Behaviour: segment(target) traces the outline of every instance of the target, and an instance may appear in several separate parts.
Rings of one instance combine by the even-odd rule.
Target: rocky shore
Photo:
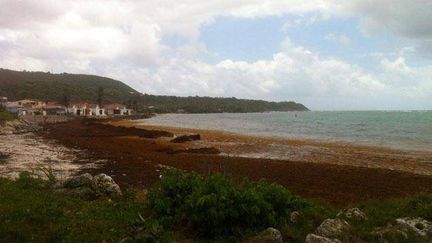
[[[7,121],[2,124],[0,124],[0,136],[3,135],[22,134],[26,133],[39,131],[42,127],[35,123],[28,122],[27,120],[23,119],[15,119],[17,120]]]
[[[67,178],[82,169],[95,166],[95,162],[86,160],[83,156],[77,156],[84,152],[73,148],[68,148],[52,140],[42,138],[42,137],[36,134],[42,130],[42,126],[37,124],[20,118],[19,120],[9,121],[0,126],[0,177],[15,178],[23,171],[29,171],[41,176],[45,176],[43,169],[48,169],[54,173],[58,178]]]

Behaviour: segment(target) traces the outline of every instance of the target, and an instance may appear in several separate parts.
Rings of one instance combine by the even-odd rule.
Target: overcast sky
[[[214,96],[248,98],[280,101],[289,100],[300,102],[315,110],[432,109],[432,1],[428,0],[202,0],[75,0],[71,1],[51,0],[0,0],[0,67],[9,69],[94,74],[106,76],[121,80],[141,92],[155,94]]]

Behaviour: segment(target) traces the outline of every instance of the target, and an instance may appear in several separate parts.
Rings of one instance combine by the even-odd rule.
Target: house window
[[[103,109],[99,110],[99,115],[103,115],[103,110],[101,110]]]

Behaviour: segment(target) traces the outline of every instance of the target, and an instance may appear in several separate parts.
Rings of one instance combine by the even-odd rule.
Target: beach
[[[356,202],[405,196],[432,191],[432,167],[428,161],[430,155],[425,152],[409,154],[403,151],[372,147],[310,141],[285,140],[241,135],[217,131],[138,125],[136,121],[114,121],[107,124],[83,120],[78,120],[67,123],[50,124],[47,131],[40,135],[46,138],[54,140],[67,147],[86,151],[85,156],[89,159],[106,161],[97,167],[84,169],[80,172],[105,173],[111,176],[123,186],[131,186],[140,190],[150,187],[159,181],[161,170],[168,168],[176,168],[187,171],[194,171],[203,175],[220,172],[230,176],[239,182],[245,178],[252,180],[265,180],[279,183],[294,193],[305,197],[323,201],[336,205],[349,205]],[[289,146],[298,153],[291,159],[262,158],[258,156],[245,156],[244,154],[258,154],[277,145]],[[183,143],[171,143],[172,136],[199,131],[202,140]],[[220,150],[220,154],[198,149],[211,147]]]
[[[67,147],[53,140],[43,138],[38,131],[28,132],[17,131],[17,133],[4,134],[0,134],[0,163],[0,177],[16,179],[21,172],[29,172],[40,177],[45,178],[47,172],[53,173],[58,179],[63,180],[81,171],[85,168],[94,167],[103,162],[98,160],[89,160],[85,157],[86,152],[72,147]]]
[[[197,133],[201,135],[201,140],[189,142],[187,145],[192,148],[209,147],[214,147],[220,150],[222,156],[228,156],[287,161],[293,161],[311,163],[317,163],[354,166],[358,167],[377,168],[400,171],[416,174],[425,175],[432,175],[432,152],[424,151],[413,151],[401,150],[339,142],[325,142],[313,140],[301,139],[287,139],[245,135],[223,131],[183,128],[162,126],[146,125],[138,121],[120,121],[109,124],[116,126],[135,127],[152,130],[162,130],[171,132],[175,134],[180,134]]]

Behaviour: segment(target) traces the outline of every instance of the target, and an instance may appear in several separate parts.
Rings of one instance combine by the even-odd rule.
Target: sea
[[[310,111],[306,112],[278,112],[256,113],[228,113],[206,114],[170,114],[158,115],[150,119],[140,120],[142,124],[187,128],[228,131],[240,134],[291,139],[302,139],[335,142],[340,142],[405,150],[432,151],[432,111]]]

